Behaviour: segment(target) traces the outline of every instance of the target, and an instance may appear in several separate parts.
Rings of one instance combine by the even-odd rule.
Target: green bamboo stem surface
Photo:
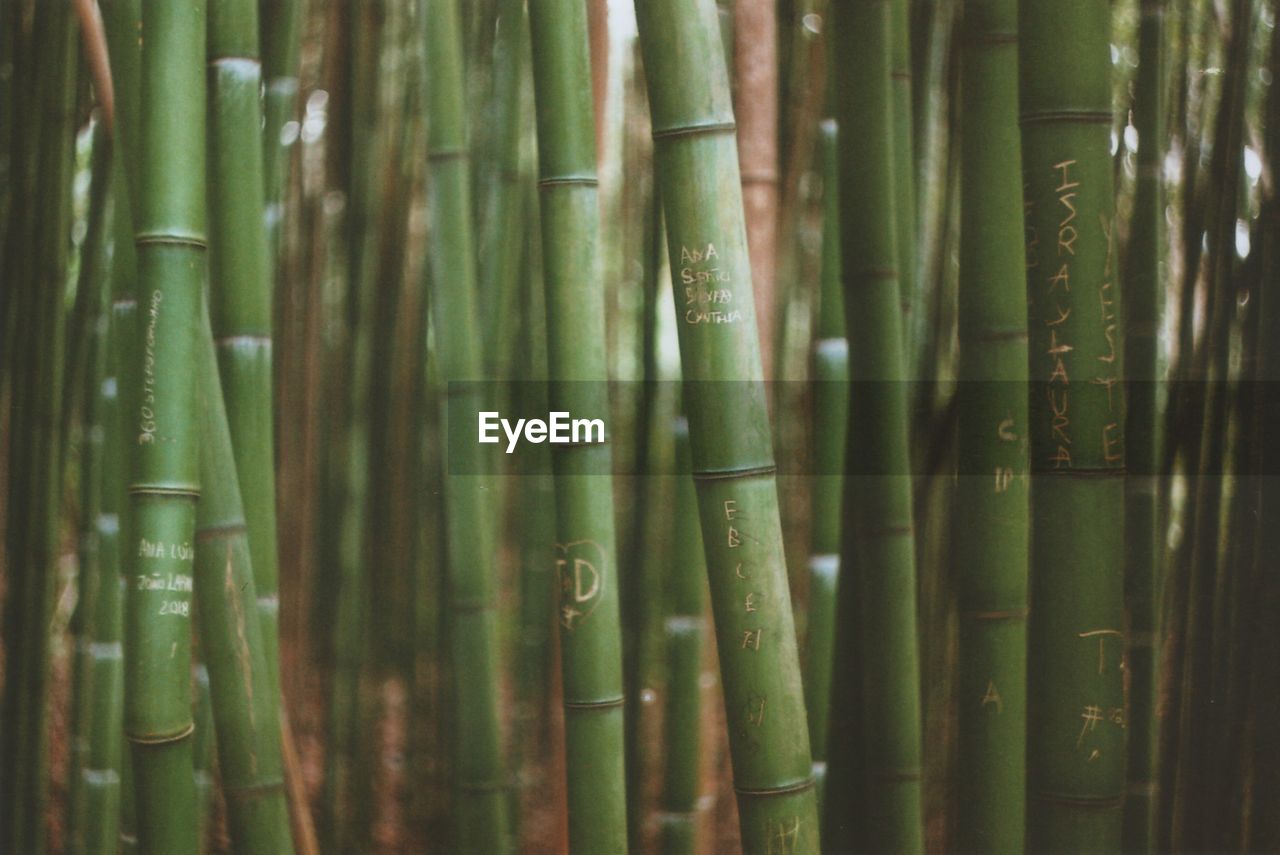
[[[130,411],[125,405],[121,373],[127,369],[133,329],[136,323],[136,263],[132,235],[132,224],[123,165],[117,156],[112,165],[112,220],[113,242],[110,314],[107,331],[106,366],[99,393],[104,448],[116,450],[104,456],[98,521],[100,581],[97,588],[91,638],[93,711],[83,775],[85,791],[84,853],[114,853],[118,850],[121,809],[123,666],[122,640],[124,588],[122,544],[127,543],[122,525],[130,444],[125,439]]]
[[[804,679],[805,698],[815,777],[820,804],[825,790],[828,727],[836,624],[836,607],[842,533],[843,477],[849,401],[848,344],[845,334],[844,303],[839,225],[839,169],[836,122],[830,118],[821,124],[821,143],[823,179],[823,234],[820,300],[813,357],[813,422],[815,474],[811,494],[811,542],[809,566],[809,597]]]
[[[650,102],[657,177],[666,220],[668,251],[674,278],[692,462],[711,588],[743,849],[750,853],[771,851],[816,852],[819,846],[818,822],[796,640],[782,545],[774,462],[754,313],[729,86],[715,5],[711,0],[647,0],[636,8]]]
[[[1030,378],[1030,446],[1033,500],[1031,530],[1031,600],[1035,605],[1029,621],[1027,847],[1030,851],[1095,852],[1119,851],[1125,770],[1125,708],[1121,665],[1124,649],[1123,603],[1124,445],[1120,299],[1113,255],[1113,168],[1111,152],[1110,4],[1101,0],[1022,0],[1019,10],[1020,109],[1025,207]]]
[[[84,301],[86,341],[83,346],[84,363],[79,380],[67,380],[81,386],[80,502],[76,608],[70,627],[76,640],[71,706],[72,726],[68,774],[67,835],[71,851],[83,852],[86,811],[86,781],[83,771],[88,765],[88,750],[95,712],[93,682],[96,661],[93,642],[101,587],[114,584],[118,576],[114,568],[103,568],[101,542],[103,483],[105,462],[103,386],[108,372],[108,330],[110,307],[110,271],[106,254],[110,217],[109,191],[112,175],[110,138],[103,120],[97,121],[92,131],[91,180],[87,226],[80,254],[81,261],[76,302]],[[75,411],[73,401],[64,401],[67,411]]]
[[[706,577],[704,551],[691,466],[687,420],[679,418],[674,426],[677,479],[673,533],[674,552],[666,586],[667,614],[664,625],[666,640],[667,677],[665,686],[666,706],[664,728],[666,761],[663,778],[661,826],[661,849],[670,855],[699,852],[698,841],[701,753],[707,748],[702,743],[700,682],[706,626]]]
[[[30,204],[10,240],[6,286],[14,301],[14,341],[3,343],[12,361],[7,467],[6,582],[4,620],[5,676],[0,734],[0,850],[18,852],[43,851],[49,774],[48,728],[51,621],[53,615],[57,557],[60,553],[64,439],[60,409],[65,373],[66,322],[63,304],[70,254],[78,57],[74,19],[67,4],[36,5],[23,83],[28,89],[30,136],[17,148],[15,162],[22,174],[22,198]]]
[[[181,855],[198,851],[198,822],[192,770],[191,617],[195,508],[198,491],[195,372],[201,301],[205,275],[205,11],[200,4],[173,4],[163,0],[147,0],[143,8],[140,189],[135,225],[141,313],[136,335],[142,337],[139,405],[131,420],[127,440],[138,444],[129,491],[134,521],[128,550],[124,729],[132,748],[139,848],[145,854]]]
[[[456,844],[459,850],[496,853],[509,850],[506,784],[499,725],[496,572],[493,534],[495,522],[490,479],[478,473],[479,445],[468,442],[451,449],[445,481],[448,599],[453,676],[456,815]],[[477,380],[483,376],[476,305],[476,263],[472,230],[471,180],[463,96],[462,33],[458,0],[426,0],[426,16],[428,137],[431,312],[443,379],[449,383]],[[447,410],[474,414],[483,407],[474,383],[461,383],[449,397]]]
[[[610,451],[607,443],[558,446],[552,449],[557,515],[556,564],[560,577],[559,623],[563,678],[570,851],[586,853],[626,852],[628,839],[624,750],[622,653]],[[605,292],[597,286],[599,217],[586,7],[577,0],[534,0],[529,6],[539,158],[539,182],[551,408],[579,418],[606,419],[608,411],[605,339]]]
[[[1026,278],[1022,238],[1021,161],[1018,123],[1017,0],[974,0],[966,6],[962,39],[961,113],[964,117],[961,172],[961,258],[959,296],[960,379],[958,458],[953,533],[960,616],[959,772],[963,796],[959,801],[955,844],[960,852],[1022,853],[1024,844],[1028,566],[1027,380],[1028,376]]]
[[[226,801],[231,842],[236,851],[274,853],[291,849],[281,763],[278,697],[265,661],[264,630],[259,614],[247,532],[211,330],[202,324],[199,358],[200,408],[199,436],[202,492],[197,511],[195,589],[198,604],[202,654],[208,670],[221,785]]]
[[[891,71],[891,8],[887,2],[837,3],[834,24],[834,55],[855,58],[839,66],[833,84],[837,119],[845,130],[840,143],[840,213],[845,310],[848,327],[851,392],[843,516],[846,527],[841,580],[837,604],[836,673],[829,730],[828,788],[824,808],[829,845],[839,848],[859,843],[873,851],[918,852],[922,850],[920,682],[916,627],[915,564],[908,429],[908,403],[896,233],[895,118]]]
[[[263,99],[262,108],[264,119],[261,132],[263,185],[265,202],[263,210],[267,231],[267,244],[271,259],[278,257],[285,191],[288,181],[291,151],[300,134],[285,132],[285,125],[296,115],[298,88],[298,70],[302,8],[301,0],[257,0],[258,10],[259,44],[262,62]]]
[[[258,57],[257,0],[208,0],[208,79],[210,275],[210,316],[248,536],[267,679],[273,694],[278,694],[278,570],[272,382],[272,313],[270,264],[263,222],[263,157],[260,143],[262,70]]]
[[[918,275],[916,168],[912,94],[913,74],[911,35],[912,0],[890,0],[890,72],[892,105],[894,198],[898,252],[898,271],[903,313],[903,341],[907,377],[916,379],[924,369],[923,359],[929,308],[922,277]]]
[[[1139,141],[1136,187],[1125,270],[1125,356],[1128,416],[1126,426],[1127,453],[1133,469],[1125,481],[1126,566],[1125,591],[1129,628],[1126,664],[1129,686],[1127,793],[1124,810],[1123,846],[1125,852],[1150,852],[1153,840],[1156,732],[1155,709],[1156,696],[1157,566],[1160,548],[1157,531],[1159,445],[1156,383],[1160,378],[1158,334],[1161,289],[1162,227],[1165,212],[1160,178],[1163,165],[1165,76],[1164,72],[1165,0],[1143,0],[1140,5],[1139,62],[1132,114]]]

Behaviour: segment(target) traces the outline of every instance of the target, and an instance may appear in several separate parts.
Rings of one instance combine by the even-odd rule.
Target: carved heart
[[[568,631],[572,631],[593,613],[603,598],[607,575],[606,555],[600,545],[590,540],[581,540],[563,544],[555,544],[556,565],[560,580],[560,618],[562,626]]]

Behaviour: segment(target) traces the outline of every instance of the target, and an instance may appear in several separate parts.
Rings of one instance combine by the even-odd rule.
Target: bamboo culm
[[[208,79],[210,274],[210,315],[251,555],[268,686],[274,695],[279,693],[278,654],[278,591],[273,400],[271,280],[266,233],[262,227],[264,182],[261,144],[261,65],[258,59],[257,0],[208,0]]]
[[[1139,60],[1133,107],[1134,125],[1138,133],[1138,169],[1125,272],[1125,354],[1127,403],[1126,442],[1131,470],[1125,481],[1126,568],[1125,597],[1130,629],[1126,662],[1129,687],[1127,791],[1123,822],[1123,843],[1125,852],[1150,852],[1153,841],[1156,728],[1155,714],[1157,661],[1157,566],[1160,550],[1157,525],[1159,445],[1156,393],[1159,370],[1158,323],[1160,311],[1163,203],[1161,188],[1164,140],[1164,24],[1166,0],[1143,0],[1140,5]]]
[[[837,126],[833,119],[826,119],[821,128],[823,183],[823,232],[820,300],[813,358],[813,384],[814,458],[817,469],[811,496],[812,522],[809,567],[809,598],[805,657],[804,688],[815,779],[821,804],[825,789],[828,723],[835,638],[837,589],[840,571],[841,528],[846,431],[849,401],[848,344],[846,340],[839,226],[839,174]]]
[[[608,444],[582,444],[552,449],[557,515],[556,565],[560,578],[559,623],[563,678],[570,851],[578,852],[626,852],[628,839],[624,750],[622,653],[610,451]],[[579,0],[534,0],[529,5],[539,157],[539,186],[551,408],[601,420],[609,415],[605,338],[593,332],[605,324],[605,291],[587,284],[597,281],[599,215],[586,8]]]
[[[265,658],[264,631],[259,615],[247,533],[211,331],[206,312],[202,325],[197,379],[200,385],[199,450],[202,491],[197,510],[195,581],[202,655],[208,672],[221,785],[226,798],[228,827],[235,851],[273,853],[291,849],[282,775],[278,698]]]
[[[706,631],[706,577],[704,552],[691,467],[687,420],[680,418],[674,426],[677,479],[673,539],[675,549],[666,586],[667,615],[664,623],[667,661],[665,728],[666,761],[663,779],[661,826],[661,849],[670,855],[698,852],[698,802],[701,790],[700,774],[702,743],[700,680]]]
[[[104,790],[101,806],[90,797],[87,831],[94,839],[87,852],[137,852],[136,809],[131,757],[123,732],[124,677],[123,642],[127,588],[130,578],[130,545],[135,543],[132,507],[128,489],[138,449],[135,434],[141,391],[143,344],[138,313],[138,266],[134,236],[134,212],[138,206],[141,82],[140,60],[141,0],[99,0],[108,47],[115,100],[113,152],[113,225],[111,341],[110,357],[115,381],[115,416],[107,425],[106,447],[118,449],[104,473],[104,510],[116,509],[115,557],[104,552],[104,560],[114,560],[118,583],[113,604],[108,596],[100,599],[97,629],[101,652],[109,654],[100,665],[100,688],[109,698],[102,702],[111,712],[98,720],[90,750],[90,767],[101,771]]]
[[[6,538],[7,578],[4,621],[5,679],[1,717],[7,723],[0,735],[0,850],[19,852],[44,850],[48,771],[48,685],[50,670],[50,623],[54,606],[55,561],[58,554],[64,439],[60,434],[64,362],[65,322],[62,303],[69,257],[66,245],[72,226],[76,85],[78,62],[74,21],[68,4],[50,3],[35,6],[29,66],[34,136],[19,149],[25,191],[33,201],[31,214],[15,232],[10,248],[15,282],[26,283],[15,296],[13,344],[4,344],[14,362],[10,368],[13,421],[10,439]],[[34,55],[39,53],[39,66],[58,70],[55,74],[37,74]],[[35,437],[29,445],[18,444],[18,437]]]
[[[509,851],[508,808],[498,706],[498,654],[494,533],[495,519],[489,478],[479,473],[479,445],[467,441],[450,450],[451,466],[445,477],[448,613],[453,676],[456,814],[456,846],[461,849],[497,853]],[[461,15],[458,0],[426,0],[426,16],[428,134],[430,265],[431,313],[443,381],[456,384],[447,409],[458,412],[477,412],[483,405],[474,381],[483,376],[476,307],[476,263],[472,230],[471,175],[463,102],[464,88]]]
[[[916,185],[916,165],[912,99],[913,77],[911,33],[912,0],[890,0],[890,71],[892,104],[894,197],[898,254],[898,271],[900,298],[903,309],[903,345],[907,376],[912,379],[922,376],[924,351],[929,310],[928,296],[925,292],[923,278],[919,275],[916,236],[918,231]]]
[[[1020,853],[1024,845],[1028,564],[1027,381],[1028,377],[1026,280],[1022,220],[1020,136],[1018,127],[1017,0],[972,0],[964,10],[961,105],[965,132],[962,139],[959,313],[960,361],[958,463],[952,533],[959,590],[960,631],[959,776],[965,797],[959,801],[956,846],[962,852]]]
[[[1032,486],[1030,597],[1035,606],[1028,628],[1027,848],[1033,850],[1106,852],[1119,850],[1125,767],[1125,708],[1121,662],[1124,650],[1123,594],[1124,442],[1120,301],[1112,245],[1114,197],[1110,134],[1111,123],[1110,4],[1099,0],[1022,0],[1019,9],[1019,67],[1028,305],[1030,399],[1029,422]]]
[[[263,99],[262,110],[264,117],[261,134],[263,187],[265,204],[263,210],[267,231],[267,243],[271,259],[278,257],[285,191],[288,181],[291,152],[299,133],[286,131],[286,125],[295,114],[298,91],[298,65],[300,46],[301,3],[297,0],[256,0],[258,5],[259,45],[262,62]]]
[[[196,500],[199,494],[196,425],[196,386],[191,381],[198,353],[200,303],[205,276],[205,11],[202,5],[149,0],[143,4],[143,27],[139,198],[135,226],[141,312],[136,335],[141,336],[138,405],[125,440],[137,444],[129,492],[133,523],[125,554],[128,560],[124,729],[131,746],[139,848],[143,854],[181,855],[198,852],[198,820],[193,774],[191,684],[191,594]]]
[[[84,359],[79,380],[68,380],[82,386],[81,477],[76,610],[70,627],[75,634],[75,667],[71,710],[72,717],[67,834],[71,851],[82,852],[85,844],[87,780],[82,771],[88,767],[88,752],[96,709],[93,684],[98,652],[92,644],[98,612],[97,603],[104,587],[114,585],[118,575],[114,567],[106,568],[102,561],[102,508],[104,484],[105,419],[116,414],[104,401],[103,387],[108,373],[110,294],[110,266],[107,262],[107,234],[110,230],[109,195],[112,174],[110,137],[104,117],[95,122],[92,135],[91,180],[87,228],[82,248],[76,303],[84,301],[86,341],[83,347]]]
[[[819,851],[819,830],[798,654],[783,551],[771,436],[754,312],[729,85],[715,4],[709,0],[647,0],[636,8],[652,118],[655,165],[667,230],[668,253],[677,286],[678,333],[685,383],[684,395],[690,430],[691,455],[712,598],[743,849],[751,854],[786,847],[798,853]]]
[[[117,157],[112,167],[112,221],[113,243],[110,314],[107,333],[107,365],[100,389],[104,448],[120,450],[104,458],[98,526],[100,574],[92,637],[94,711],[85,766],[83,772],[85,792],[84,853],[115,853],[120,842],[123,674],[122,643],[124,588],[122,544],[126,543],[121,511],[125,506],[129,443],[124,441],[131,411],[126,406],[121,372],[127,367],[136,319],[136,262],[124,166]]]

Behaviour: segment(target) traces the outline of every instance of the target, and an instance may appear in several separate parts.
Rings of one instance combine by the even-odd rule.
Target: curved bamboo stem
[[[677,284],[678,327],[695,478],[714,611],[743,848],[754,853],[785,847],[796,853],[817,851],[819,844],[816,804],[794,626],[782,546],[774,464],[755,319],[729,85],[715,6],[710,0],[647,0],[636,9],[650,101],[657,173],[667,228],[668,253]]]

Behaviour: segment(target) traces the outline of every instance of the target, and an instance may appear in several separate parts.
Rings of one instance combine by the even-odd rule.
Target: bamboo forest
[[[690,853],[1280,853],[1280,444],[1280,305],[1280,0],[0,0],[0,854]]]

